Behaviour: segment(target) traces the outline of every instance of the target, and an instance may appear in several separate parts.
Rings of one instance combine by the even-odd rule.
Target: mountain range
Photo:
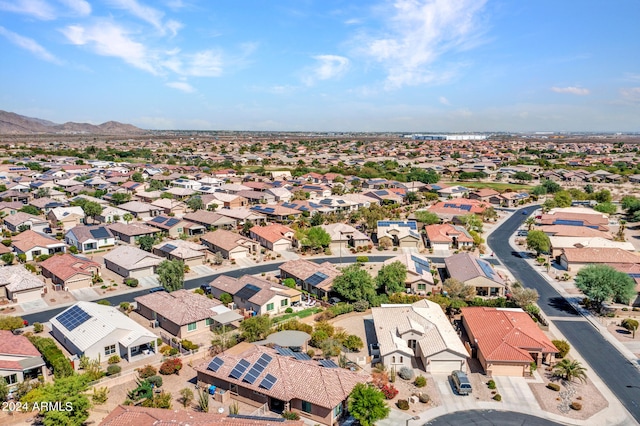
[[[130,135],[146,133],[146,131],[135,126],[114,121],[110,121],[97,125],[86,123],[67,122],[63,124],[59,124],[46,120],[24,116],[15,113],[0,110],[0,134],[24,135],[29,134],[91,134],[114,135]]]

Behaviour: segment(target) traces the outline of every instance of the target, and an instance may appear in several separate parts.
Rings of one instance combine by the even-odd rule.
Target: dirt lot
[[[576,381],[569,383],[553,378],[551,371],[539,371],[545,380],[545,383],[531,383],[530,387],[541,407],[545,411],[574,419],[585,420],[597,413],[608,406],[608,402],[602,395],[591,381],[587,379],[586,383]],[[560,391],[555,391],[547,388],[546,386],[550,381],[561,386]],[[582,409],[577,411],[568,407],[571,402],[577,402],[582,404]]]

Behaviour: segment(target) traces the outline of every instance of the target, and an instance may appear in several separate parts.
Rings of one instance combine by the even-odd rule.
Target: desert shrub
[[[399,394],[399,390],[394,387],[395,386],[388,384],[384,384],[380,389],[383,394],[384,394],[386,399],[388,400],[392,399]]]
[[[100,405],[106,403],[108,399],[109,389],[108,387],[103,387],[101,388],[93,388],[93,393],[91,397],[93,403],[97,405]]]
[[[568,342],[564,340],[552,340],[552,342],[557,349],[558,349],[559,353],[556,357],[563,358],[568,354],[570,350],[570,346]]]
[[[315,355],[315,351],[312,349],[308,349],[310,350],[306,350],[308,351],[306,352],[309,357],[313,358]]]
[[[12,240],[10,239],[5,239],[1,241],[2,244],[7,247],[11,246],[12,242]]]
[[[121,358],[117,355],[112,355],[108,360],[108,364],[116,364],[120,362],[121,360]]]
[[[298,413],[291,411],[283,411],[282,416],[284,419],[289,420],[300,420],[300,417]]]
[[[430,400],[429,394],[423,393],[422,392],[418,394],[418,398],[421,403],[428,403]]]
[[[289,307],[285,309],[285,312],[286,314],[293,313],[293,309],[290,307]]]
[[[488,388],[491,389],[496,389],[496,384],[494,380],[489,380],[487,383]]]
[[[163,380],[161,376],[155,375],[148,378],[147,379],[148,382],[154,385],[154,387],[161,387],[163,383]]]
[[[127,278],[124,280],[124,284],[130,287],[137,287],[139,283],[137,279],[135,278]]]
[[[299,321],[295,319],[294,319],[284,322],[278,325],[278,331],[289,330],[293,330],[302,331],[309,334],[313,334],[313,328],[310,324],[306,324]]]
[[[112,364],[107,367],[106,373],[109,377],[110,376],[120,373],[122,369],[121,366],[120,366],[116,364]]]
[[[159,370],[160,374],[167,375],[174,374],[178,374],[182,367],[182,362],[180,358],[172,358],[164,361]]]
[[[181,342],[182,347],[187,350],[195,350],[199,348],[199,345],[195,344],[192,342],[186,339],[183,339]]]
[[[500,394],[497,394],[493,396],[493,398],[494,400],[499,402],[499,400],[500,402],[502,398]]]
[[[582,409],[582,404],[579,402],[575,401],[570,404],[570,408],[574,410],[578,411]]]
[[[364,344],[362,340],[359,336],[355,335],[348,335],[343,344],[347,349],[354,352],[358,351],[364,347]]]
[[[143,367],[138,369],[137,370],[138,374],[141,379],[146,379],[157,374],[157,369],[151,365],[147,365]]]
[[[399,399],[396,404],[399,409],[402,410],[408,410],[409,408],[409,403],[408,401],[404,399]]]
[[[424,376],[420,375],[418,376],[417,376],[414,382],[414,385],[419,388],[426,386],[427,382],[427,380]]]
[[[369,307],[369,302],[366,300],[359,300],[353,304],[353,309],[357,312],[362,312],[366,311]]]
[[[557,392],[558,391],[560,390],[560,386],[558,384],[552,383],[548,383],[546,386],[547,388]]]
[[[39,333],[43,331],[44,329],[44,328],[43,324],[39,323],[40,322],[35,322],[33,325],[34,331],[35,333]]]
[[[413,370],[407,367],[402,367],[398,372],[398,376],[405,380],[410,380],[412,379],[414,374]]]
[[[357,256],[356,258],[356,262],[361,263],[367,263],[369,260],[368,256]]]

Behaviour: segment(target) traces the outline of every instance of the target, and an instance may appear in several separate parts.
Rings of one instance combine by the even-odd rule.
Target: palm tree
[[[576,378],[583,382],[586,382],[587,377],[586,373],[587,369],[581,365],[580,361],[573,360],[573,361],[566,358],[559,363],[554,367],[554,376],[560,377],[567,381],[571,381]]]
[[[530,216],[525,220],[524,224],[528,226],[527,227],[528,231],[531,231],[533,227],[534,227],[536,223],[536,219],[535,218]]]

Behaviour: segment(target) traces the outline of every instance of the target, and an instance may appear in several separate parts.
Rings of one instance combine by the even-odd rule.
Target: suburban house
[[[93,283],[93,278],[100,275],[101,265],[97,263],[84,258],[65,253],[65,254],[53,256],[40,263],[43,276],[51,280],[54,290],[75,290],[90,287]]]
[[[259,213],[265,216],[269,219],[274,221],[281,222],[288,220],[295,219],[303,213],[301,211],[281,205],[275,205],[256,205],[250,208],[251,211]]]
[[[219,229],[205,234],[201,237],[201,243],[214,253],[219,252],[223,258],[233,260],[247,257],[258,252],[258,243],[239,234],[222,229]]]
[[[71,206],[69,207],[58,207],[51,210],[47,215],[47,219],[50,223],[50,228],[56,228],[60,227],[66,231],[74,227],[83,223],[85,216],[83,209],[79,206]]]
[[[542,231],[550,237],[552,236],[561,237],[578,237],[587,238],[598,237],[613,240],[614,238],[610,233],[591,228],[579,226],[561,225],[546,225],[535,228]]]
[[[336,363],[330,363],[309,359],[301,359],[288,355],[280,355],[276,349],[244,342],[237,345],[233,349],[217,355],[214,359],[196,367],[198,384],[205,388],[213,385],[223,390],[233,392],[234,398],[243,401],[253,401],[267,405],[269,409],[279,412],[284,410],[296,412],[302,417],[321,424],[332,425],[336,424],[346,411],[348,397],[356,384],[368,382],[368,377],[363,374],[335,367]]]
[[[474,287],[478,296],[497,297],[503,297],[505,293],[506,282],[502,276],[485,260],[479,258],[469,253],[461,253],[450,256],[444,259],[447,273],[449,277],[456,279],[465,284]]]
[[[561,266],[573,274],[577,273],[582,268],[590,264],[640,264],[640,255],[620,248],[605,248],[586,247],[582,248],[563,248],[558,259]]]
[[[292,278],[301,289],[315,295],[319,298],[328,297],[332,290],[333,282],[336,277],[342,274],[334,265],[329,262],[325,262],[320,264],[304,259],[296,259],[285,262],[280,267],[280,271],[281,279]]]
[[[236,219],[228,217],[218,213],[205,210],[198,210],[184,215],[183,219],[189,222],[203,226],[202,227],[203,232],[206,230],[213,230],[221,228],[228,229],[235,229],[238,223]]]
[[[569,207],[567,208],[560,208],[552,209],[546,214],[542,214],[538,222],[541,225],[563,225],[587,227],[607,232],[609,229],[608,227],[609,219],[607,215],[594,211],[593,209],[581,207]]]
[[[206,252],[207,248],[205,246],[190,241],[182,240],[169,240],[153,246],[152,252],[157,255],[165,258],[169,260],[181,260],[185,265],[192,266],[203,265],[205,261],[207,253]]]
[[[65,252],[67,245],[63,242],[32,230],[27,230],[13,237],[11,243],[17,255],[24,254],[28,262],[34,260],[41,255],[51,255]]]
[[[126,223],[123,216],[128,213],[127,211],[120,209],[116,207],[109,206],[105,206],[100,215],[96,216],[96,220],[101,223],[106,224],[116,222]]]
[[[80,357],[84,355],[91,359],[107,360],[111,355],[116,355],[131,362],[133,357],[153,352],[157,341],[158,337],[121,312],[117,307],[107,306],[90,302],[80,301],[65,310],[51,319],[52,335],[70,354]]]
[[[245,275],[239,278],[233,278],[225,275],[221,275],[209,284],[213,297],[220,299],[221,294],[226,293],[232,296],[235,306],[247,315],[277,314],[285,311],[292,303],[300,300],[301,293],[297,290],[253,276]]]
[[[96,250],[106,247],[110,247],[115,245],[115,237],[109,229],[104,225],[95,225],[91,226],[77,226],[67,231],[65,235],[65,241],[68,245],[76,247],[80,252],[84,252]]]
[[[165,215],[173,215],[178,217],[182,217],[185,213],[187,208],[186,204],[184,202],[173,199],[164,198],[160,198],[151,202],[151,205],[157,207],[161,209]]]
[[[164,259],[151,253],[142,250],[136,247],[128,246],[119,246],[105,254],[103,258],[107,269],[115,272],[119,275],[125,278],[135,278],[137,279],[153,275],[155,273],[155,269]]]
[[[482,215],[489,206],[489,204],[481,201],[470,199],[457,199],[453,200],[441,201],[431,206],[427,209],[428,211],[436,214],[444,220],[451,221],[456,216],[462,216],[472,214]]]
[[[135,217],[141,219],[149,218],[157,216],[163,214],[163,208],[151,204],[138,201],[132,201],[125,203],[118,206],[121,210],[124,210],[131,214]]]
[[[128,244],[137,244],[139,239],[144,236],[150,236],[154,237],[161,232],[158,228],[147,225],[143,223],[133,223],[127,224],[118,222],[107,225],[107,227],[118,241],[121,241]]]
[[[428,293],[434,293],[440,290],[440,287],[436,286],[434,282],[434,277],[431,271],[432,266],[430,260],[426,257],[418,253],[403,253],[395,257],[388,259],[383,262],[385,266],[398,261],[406,267],[406,272],[405,286],[408,293],[425,295]]]
[[[246,426],[248,420],[242,417],[237,417],[226,414],[198,412],[174,409],[168,409],[154,408],[139,406],[118,405],[101,421],[100,426],[120,426],[127,425],[148,426],[159,425],[186,426]],[[269,417],[251,416],[250,426],[274,426],[274,417]],[[290,426],[304,426],[304,422],[300,420],[291,420],[281,421],[278,418],[277,425]]]
[[[41,299],[44,287],[43,280],[30,273],[22,264],[17,265],[5,266],[0,268],[0,298],[15,303],[19,303],[28,302]]]
[[[423,248],[423,242],[421,237],[417,230],[417,221],[377,221],[377,238],[379,244],[385,244],[383,240],[387,240],[386,244],[392,246],[404,248]]]
[[[220,301],[203,296],[184,289],[170,292],[156,292],[134,298],[137,303],[137,312],[144,317],[152,321],[154,326],[158,326],[176,338],[192,340],[193,336],[205,334],[209,335],[212,326],[226,324],[242,319],[242,316],[225,307]]]
[[[253,223],[254,225],[266,223],[267,219],[265,215],[247,208],[234,208],[230,209],[225,208],[215,211],[219,214],[227,217],[236,220],[237,225],[244,225],[244,223],[249,222]]]
[[[146,223],[159,229],[164,232],[170,237],[175,238],[179,238],[181,234],[186,234],[185,229],[186,225],[190,223],[184,220],[177,218],[164,215],[160,215],[155,217],[151,220]]]
[[[201,197],[206,208],[208,209],[217,206],[222,209],[230,209],[246,207],[249,204],[247,199],[243,197],[236,195],[218,192],[214,192],[216,193],[202,195]]]
[[[589,238],[581,237],[568,237],[550,236],[549,238],[551,249],[551,254],[553,258],[559,257],[561,254],[563,249],[570,248],[617,248],[631,252],[635,252],[635,247],[631,242],[625,241],[614,241],[614,240],[601,237],[593,237]]]
[[[4,224],[7,230],[13,233],[20,232],[24,230],[31,230],[42,233],[49,227],[49,222],[39,217],[26,213],[17,211],[15,214],[12,214],[4,218]]]
[[[280,224],[271,224],[264,226],[255,226],[250,229],[250,237],[257,242],[263,247],[274,252],[291,250],[292,246],[292,241],[294,234],[293,229]]]
[[[486,374],[490,376],[510,376],[519,377],[531,375],[531,364],[535,362],[539,367],[543,364],[552,365],[558,350],[526,312],[516,308],[461,307],[463,326],[468,336],[473,358],[477,358]]]
[[[434,224],[424,226],[425,231],[427,246],[435,251],[447,251],[451,249],[455,250],[473,247],[473,239],[464,227],[450,224]]]
[[[498,196],[501,194],[499,192],[493,189],[489,188],[482,188],[468,193],[468,199],[477,200],[483,202],[490,202],[490,198]]]
[[[352,248],[356,249],[361,248],[368,248],[373,245],[368,235],[365,234],[350,225],[338,222],[338,223],[323,225],[319,225],[331,236],[331,242],[329,247],[332,253],[338,253],[343,249],[346,253]]]
[[[41,354],[35,346],[30,342],[28,338],[22,335],[17,335],[8,330],[0,330],[0,377],[3,378],[9,389],[14,389],[19,383],[26,382],[37,379],[41,377],[46,379],[47,375],[47,370]]]
[[[468,353],[456,332],[440,306],[436,303],[424,299],[412,304],[388,304],[372,308],[372,313],[375,332],[380,348],[381,363],[387,367],[398,370],[402,367],[419,368],[433,374],[449,374],[454,370],[467,371],[466,364]]]

